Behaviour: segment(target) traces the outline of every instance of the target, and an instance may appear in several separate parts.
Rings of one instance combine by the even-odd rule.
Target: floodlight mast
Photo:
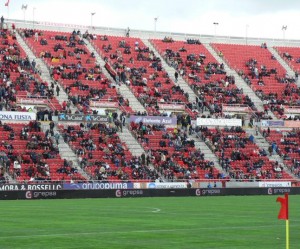
[[[282,28],[283,36],[283,40],[285,40],[285,33],[287,29],[287,25],[283,25]]]
[[[33,30],[34,28],[35,16],[35,12],[36,8],[34,6],[33,9]]]
[[[155,17],[154,20],[154,31],[156,34],[157,23],[158,17]]]
[[[217,30],[217,26],[220,24],[217,22],[213,22],[214,28],[214,35],[216,38]]]
[[[246,35],[245,33],[246,46],[248,43],[248,32],[249,26],[250,25],[246,24]]]
[[[21,10],[22,8],[23,12],[23,16],[24,20],[23,20],[25,24],[26,20],[26,17],[25,19],[27,7],[29,5],[25,4],[22,4]]]
[[[97,13],[95,12],[91,12],[91,29],[93,29],[93,16]]]

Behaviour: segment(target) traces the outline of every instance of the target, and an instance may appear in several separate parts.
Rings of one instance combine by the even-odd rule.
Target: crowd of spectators
[[[196,44],[200,45],[201,43],[199,39],[194,39],[188,38],[190,39],[187,39],[186,43],[189,44]]]
[[[63,139],[71,145],[78,157],[80,165],[97,180],[156,180],[159,176],[169,180],[184,179],[206,179],[225,178],[215,168],[213,163],[205,160],[202,152],[195,148],[194,140],[188,137],[193,131],[189,115],[178,115],[178,128],[168,129],[163,126],[136,124],[131,124],[132,130],[147,152],[139,157],[129,155],[126,147],[116,135],[116,131],[122,131],[122,119],[111,117],[113,121],[107,124],[82,124],[78,126],[69,125],[63,128]],[[163,68],[159,58],[137,39],[119,39],[116,47],[115,38],[105,36],[97,37],[86,32],[82,37],[105,42],[101,48],[107,54],[104,58],[116,72],[116,85],[123,83],[129,85],[150,114],[160,114],[159,103],[185,103],[189,108],[208,111],[213,115],[222,112],[222,103],[247,105],[255,111],[254,105],[248,96],[243,95],[243,89],[236,88],[234,77],[226,75],[223,63],[208,62],[206,53],[189,53],[188,45],[201,45],[200,40],[188,39],[186,46],[182,46],[178,50],[166,49],[165,60],[176,69],[177,73],[188,80],[197,96],[195,103],[188,103],[188,96],[180,86],[174,84]],[[31,38],[45,48],[39,55],[45,60],[50,59],[52,64],[50,72],[55,82],[50,84],[38,80],[34,75],[41,71],[36,67],[36,62],[20,56],[22,52],[16,44],[2,43],[10,48],[2,50],[3,58],[1,75],[3,78],[0,93],[0,106],[6,110],[12,109],[16,100],[14,96],[17,91],[28,91],[31,97],[39,96],[53,98],[55,90],[59,94],[54,85],[58,82],[73,81],[64,85],[70,101],[65,102],[63,109],[70,112],[69,103],[79,106],[79,112],[87,113],[90,101],[103,99],[110,88],[115,88],[114,84],[105,78],[99,65],[94,64],[95,55],[87,53],[80,31],[75,31],[70,35],[55,35],[48,38],[45,31],[23,30],[24,37]],[[282,178],[282,167],[277,162],[269,169],[269,163],[257,157],[265,157],[268,153],[252,146],[254,142],[246,137],[244,131],[240,129],[216,130],[215,134],[205,127],[200,132],[219,156],[223,168],[232,178],[253,180],[275,178]],[[23,158],[15,158],[8,154],[15,178],[20,177],[24,172],[32,180],[51,180],[51,171],[46,159],[55,159],[58,154],[58,148],[54,133],[50,131],[44,135],[40,133],[39,123],[37,122],[23,129],[19,135],[21,140],[25,140],[27,152],[23,154]],[[276,93],[266,93],[261,90],[255,91],[264,101],[266,107],[262,117],[268,114],[268,110],[284,115],[284,106],[297,104],[298,89],[293,86],[295,79],[286,75],[280,78],[276,68],[268,68],[262,64],[258,70],[256,58],[245,62],[249,72],[246,76],[241,70],[240,75],[250,84],[256,78],[259,86],[265,86],[264,78],[274,76],[278,83],[284,84],[285,88],[281,97]],[[79,172],[70,161],[65,160],[55,172],[71,176]],[[37,112],[38,121],[52,120],[53,110],[44,109]],[[108,100],[130,105],[120,93]],[[153,146],[152,136],[157,136],[157,131],[160,136],[157,146]],[[287,154],[300,152],[288,146],[284,148]],[[7,139],[14,140],[18,137],[12,129]],[[10,74],[19,73],[15,83],[10,80]],[[163,42],[175,44],[172,38],[166,37]],[[8,150],[12,150],[13,144],[1,144]],[[246,160],[250,162],[236,166],[234,162]],[[2,168],[6,166],[6,161],[0,157]],[[249,153],[243,150],[249,146],[254,149]],[[22,165],[23,161],[31,165],[24,169]],[[56,42],[52,48],[48,47],[52,40]],[[150,162],[155,165],[155,170],[149,167]],[[79,90],[81,94],[74,94],[73,89]],[[70,57],[73,62],[63,62]],[[96,82],[102,87],[97,87],[91,82]],[[232,150],[229,156],[224,152]],[[60,64],[53,60],[62,60]],[[1,34],[5,40],[6,33]],[[276,153],[282,152],[278,147]],[[293,163],[297,166],[297,159]],[[37,151],[44,150],[42,154]],[[220,79],[215,79],[216,74]]]
[[[234,77],[226,76],[224,80],[209,83],[205,84],[199,85],[194,84],[191,86],[197,96],[195,105],[196,106],[192,108],[202,112],[209,111],[211,115],[215,114],[222,113],[222,104],[237,105],[245,105],[249,107],[254,111],[256,111],[256,108],[254,104],[251,100],[248,95],[244,95],[242,89],[235,88],[234,82],[235,84]]]
[[[131,38],[125,38],[123,39],[109,36],[106,41],[100,39],[94,41],[94,45],[103,52],[103,57],[107,64],[111,65],[111,71],[112,75],[116,80],[117,84],[126,84],[131,88],[135,95],[144,106],[149,114],[157,114],[160,112],[159,103],[179,103],[188,104],[188,96],[180,86],[176,86],[168,74],[163,68],[159,57],[152,51],[139,39]]]
[[[214,44],[214,46],[218,51],[222,51],[226,60],[231,64],[235,65],[237,72],[252,89],[256,94],[264,103],[264,110],[267,115],[269,111],[273,112],[278,118],[285,118],[284,106],[299,106],[299,90],[295,83],[298,77],[298,73],[294,76],[288,75],[284,68],[279,63],[274,56],[266,48],[268,47],[264,42],[260,48],[265,49],[255,56],[248,56],[256,50],[261,49],[254,47],[241,45],[241,46],[234,48],[234,45]],[[232,57],[232,51],[234,50],[239,51],[239,55],[240,60],[237,60],[236,57]],[[290,57],[288,53],[282,56],[290,59]]]
[[[195,141],[189,137],[191,131],[189,122],[184,115],[179,122],[178,128],[167,128],[163,125],[147,125],[141,122],[139,123],[131,123],[130,128],[136,138],[148,153],[148,160],[152,162],[159,173],[161,178],[169,181],[195,179],[209,179],[224,178],[224,176],[216,170],[213,162],[204,159],[204,155],[200,150],[195,148]]]
[[[107,79],[102,70],[101,66],[96,62],[94,53],[88,53],[83,38],[90,39],[88,40],[95,39],[95,36],[88,33],[88,31],[83,34],[79,31],[74,30],[72,33],[60,33],[54,34],[48,31],[40,32],[33,30],[24,30],[24,35],[29,43],[33,45],[36,43],[33,38],[37,32],[39,37],[47,41],[47,43],[42,46],[37,47],[35,53],[44,59],[46,63],[50,63],[50,74],[53,78],[53,82],[51,84],[51,89],[58,89],[57,96],[59,95],[59,90],[58,83],[62,85],[69,97],[69,101],[63,102],[63,111],[70,112],[70,103],[76,106],[80,113],[92,112],[90,105],[90,101],[104,101],[115,102],[122,106],[127,107],[126,110],[130,111],[128,100],[124,99],[121,94],[117,93],[116,84]],[[103,41],[107,40],[107,36],[103,36]]]
[[[201,136],[212,150],[218,155],[221,167],[227,172],[231,178],[243,181],[243,180],[248,179],[252,181],[255,181],[263,179],[279,179],[283,178],[282,170],[282,166],[278,164],[278,162],[272,163],[268,158],[269,153],[263,149],[261,149],[255,144],[253,135],[248,136],[241,127],[235,127],[220,129],[219,128],[213,129],[209,129],[206,127],[201,127],[200,132]],[[277,144],[273,143],[271,146],[271,153],[277,153]]]
[[[125,144],[123,144],[117,134],[118,131],[122,131],[122,116],[114,115],[113,114],[111,122],[86,125],[82,123],[78,126],[74,125],[70,125],[66,127],[60,127],[63,132],[63,137],[66,142],[70,144],[79,159],[79,164],[87,173],[91,175],[94,180],[99,180],[103,181],[110,180],[156,180],[157,176],[157,173],[149,167],[149,161],[146,161],[145,153],[140,156],[133,156],[128,150]]]
[[[256,111],[254,104],[248,96],[243,94],[243,89],[238,89],[235,84],[235,78],[231,75],[227,75],[223,63],[218,63],[209,53],[204,46],[196,42],[192,41],[187,44],[179,41],[174,42],[171,47],[166,45],[157,40],[152,40],[152,43],[157,47],[159,51],[164,51],[162,55],[166,62],[176,70],[174,76],[176,82],[179,76],[183,77],[190,85],[196,95],[196,101],[188,104],[188,107],[196,113],[207,111],[209,111],[211,115],[222,115],[222,104],[237,105],[245,105],[249,106],[250,110]]]
[[[23,50],[20,47],[15,39],[11,39],[13,32],[6,30],[0,30],[0,39],[2,46],[0,49],[1,57],[1,70],[0,93],[0,110],[16,110],[17,106],[17,96],[21,96],[27,98],[47,98],[52,99],[54,94],[52,89],[49,87],[47,83],[42,81],[39,76],[40,70],[39,66],[36,64],[35,60],[30,61]]]
[[[71,177],[75,176],[81,178],[77,175],[72,175],[77,172],[62,172],[59,170],[59,166],[62,161],[60,158],[58,144],[58,138],[59,134],[54,134],[53,130],[47,130],[46,133],[41,132],[41,123],[37,121],[33,121],[26,125],[10,124],[1,124],[0,128],[3,133],[8,135],[8,139],[1,142],[0,147],[0,154],[1,152],[0,161],[1,167],[15,179],[17,180],[29,182],[42,182],[54,180],[62,180],[67,176]],[[59,176],[56,175],[58,172]]]
[[[265,128],[262,132],[267,141],[271,144],[269,152],[279,154],[290,171],[292,173],[298,177],[300,177],[300,162],[299,158],[300,158],[299,136],[300,132],[299,129],[295,129],[284,131],[276,129],[277,130],[269,130],[271,129],[265,130]]]

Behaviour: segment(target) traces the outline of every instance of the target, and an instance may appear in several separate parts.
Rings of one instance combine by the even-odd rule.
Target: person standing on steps
[[[59,96],[60,89],[58,85],[57,84],[56,89],[57,96]]]
[[[1,29],[5,28],[4,27],[4,18],[5,17],[1,16]]]
[[[49,124],[50,129],[50,133],[53,133],[54,131],[53,132],[55,124],[54,123],[52,120]]]
[[[176,70],[174,74],[175,79],[175,83],[179,82],[178,81],[178,72]]]
[[[126,114],[124,114],[122,118],[122,125],[125,126],[126,122]]]

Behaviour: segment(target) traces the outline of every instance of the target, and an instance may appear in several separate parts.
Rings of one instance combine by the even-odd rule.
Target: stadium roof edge
[[[171,32],[157,31],[141,30],[137,30],[134,29],[130,30],[130,37],[138,37],[146,39],[161,39],[167,36],[171,37],[176,40],[185,40],[189,38],[194,39],[199,39],[203,43],[231,43],[238,44],[259,45],[264,42],[271,46],[300,46],[300,40],[286,39],[261,38],[255,37],[247,37],[225,36],[219,36],[198,34],[194,34]],[[72,24],[67,24],[51,22],[26,21],[22,20],[14,19],[7,19],[6,22],[8,25],[14,23],[17,28],[31,28],[35,29],[55,31],[70,32],[75,29],[84,32],[87,30],[91,33],[98,34],[102,34],[120,36],[125,36],[127,29],[123,28],[104,27],[98,26],[93,27],[89,26]]]

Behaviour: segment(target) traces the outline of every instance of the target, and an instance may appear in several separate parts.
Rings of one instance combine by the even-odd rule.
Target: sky
[[[249,37],[283,39],[296,39],[300,40],[300,0],[264,0],[0,0],[0,14],[6,18],[23,20],[24,18],[29,21],[52,22],[68,24],[100,26],[118,28],[126,28],[142,30],[158,31],[208,35]],[[22,4],[27,4],[27,11],[21,9]],[[5,7],[6,1],[9,1],[9,7]],[[287,27],[286,30],[282,30],[283,25]],[[91,13],[95,13],[92,17]]]

